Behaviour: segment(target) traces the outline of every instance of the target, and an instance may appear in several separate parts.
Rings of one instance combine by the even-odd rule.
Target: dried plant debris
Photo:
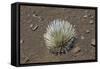
[[[91,41],[91,45],[93,46],[97,45],[95,43],[95,39],[92,39]]]
[[[73,46],[74,42],[76,39],[76,35],[74,27],[67,21],[59,19],[55,20],[54,20],[50,22],[50,26],[49,24],[48,27],[46,29],[46,33],[44,35],[45,44],[46,44],[48,50],[52,53],[57,55],[60,54],[60,55],[64,54],[70,50]]]

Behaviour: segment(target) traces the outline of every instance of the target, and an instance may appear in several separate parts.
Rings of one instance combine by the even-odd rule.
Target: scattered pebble
[[[36,25],[35,27],[32,27],[33,32],[34,31],[40,26]]]
[[[35,14],[31,15],[34,17],[39,17]]]
[[[86,33],[90,33],[90,30],[86,30]]]
[[[90,14],[89,15],[89,16],[92,20],[94,17],[94,16]]]
[[[34,26],[32,25],[34,24],[30,24],[30,28],[34,31],[39,27],[38,25]]]
[[[31,29],[33,26],[33,24],[30,24]]]
[[[86,38],[83,36],[81,36],[82,41],[84,39]]]
[[[95,39],[92,39],[91,41],[91,45],[94,46],[95,46]]]
[[[21,45],[24,41],[22,40],[20,40]]]
[[[83,54],[83,52],[80,52],[72,55],[75,57],[84,55]]]
[[[89,16],[87,15],[82,16],[85,18],[86,18]]]
[[[95,18],[93,17],[95,16],[90,16],[91,19]]]
[[[75,47],[72,51],[74,54],[79,53],[81,51],[80,47]]]
[[[95,22],[92,20],[91,19],[89,23],[92,24]]]

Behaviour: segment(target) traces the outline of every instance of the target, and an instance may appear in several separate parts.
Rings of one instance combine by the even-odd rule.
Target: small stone
[[[86,33],[90,33],[90,30],[86,30]]]
[[[75,47],[72,51],[74,54],[79,53],[81,51],[80,47]]]
[[[31,29],[33,26],[33,24],[30,24]]]
[[[91,19],[95,18],[93,17],[95,16],[90,16]]]
[[[24,41],[22,40],[20,40],[21,45]]]
[[[86,18],[89,16],[87,15],[82,16],[85,18]]]
[[[37,25],[33,28],[31,29],[34,31],[40,26]]]
[[[77,57],[78,56],[82,56],[83,54],[83,52],[79,52],[79,53],[74,54],[71,56]]]
[[[37,15],[35,14],[31,15],[34,17],[37,17]]]
[[[93,19],[95,17],[93,15],[89,14],[90,19]]]
[[[95,46],[95,39],[92,39],[91,41],[91,45],[94,46]]]
[[[82,41],[84,39],[86,38],[83,36],[81,36]]]
[[[92,20],[90,20],[89,23],[92,24],[95,22]]]

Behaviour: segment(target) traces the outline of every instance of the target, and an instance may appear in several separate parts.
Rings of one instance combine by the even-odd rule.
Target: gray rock
[[[37,15],[35,14],[31,15],[34,17],[37,17]]]
[[[78,47],[75,47],[72,51],[74,54],[79,53],[81,51],[80,47],[76,46]]]
[[[33,26],[33,24],[30,24],[30,28],[34,27]]]
[[[95,18],[93,17],[95,16],[90,16],[91,19]]]
[[[21,44],[24,43],[24,40],[21,39],[20,42]]]
[[[92,24],[95,22],[92,20],[90,20],[89,23]]]
[[[90,33],[90,30],[86,30],[86,33]]]
[[[32,27],[33,32],[34,31],[40,26],[36,25],[35,27]]]
[[[83,18],[87,18],[88,16],[89,15],[84,15]]]
[[[97,45],[95,43],[95,39],[92,39],[91,41],[91,45],[93,46]]]

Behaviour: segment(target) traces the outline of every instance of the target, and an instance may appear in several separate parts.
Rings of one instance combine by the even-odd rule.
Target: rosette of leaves
[[[73,46],[74,42],[76,38],[76,35],[74,27],[67,21],[65,20],[58,19],[51,21],[48,26],[47,25],[46,32],[44,34],[44,38],[47,49],[52,53],[57,55],[60,54],[64,54],[70,50]]]

